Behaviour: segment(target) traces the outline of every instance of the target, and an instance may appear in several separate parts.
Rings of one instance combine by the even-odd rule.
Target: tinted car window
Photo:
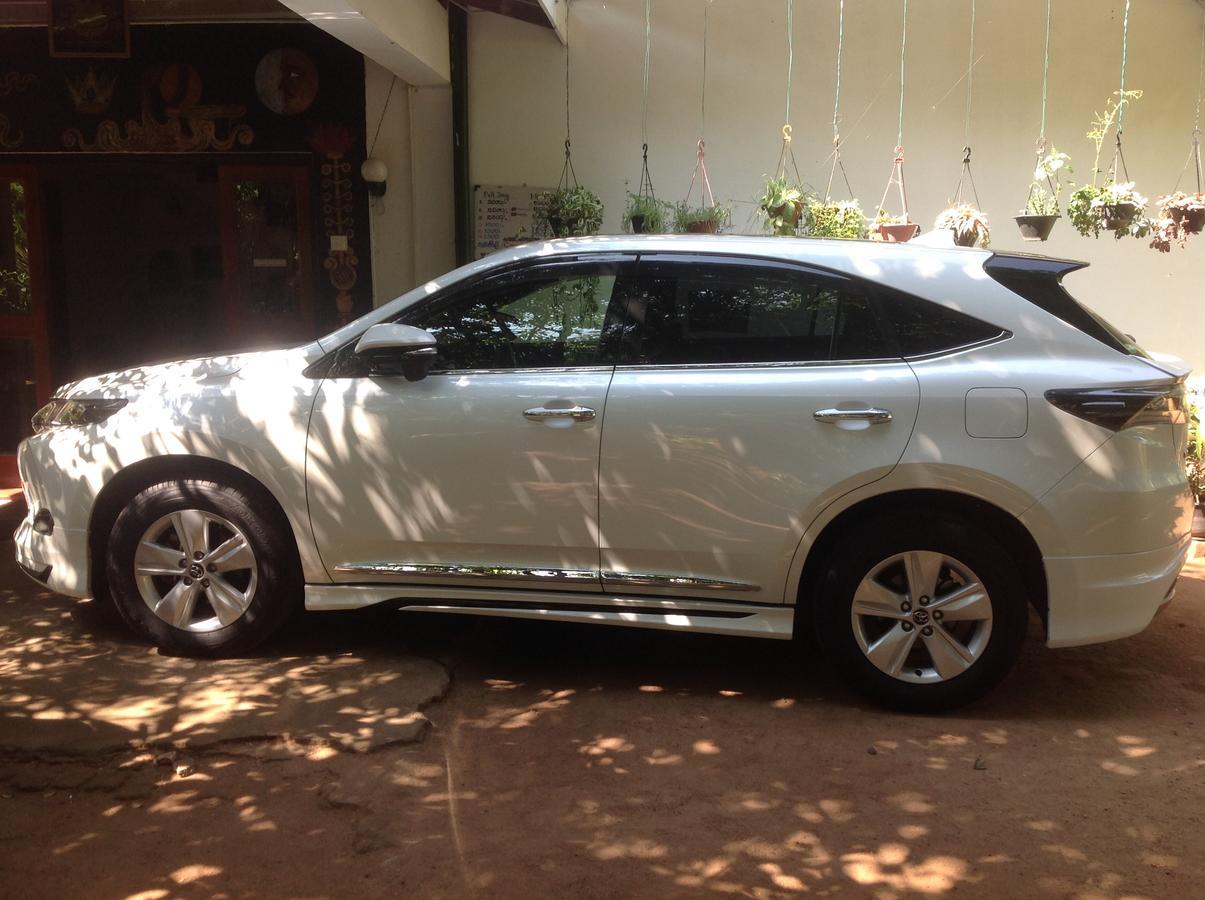
[[[487,284],[432,311],[420,311],[406,318],[407,323],[430,331],[437,339],[438,358],[432,370],[535,368],[592,365],[598,362],[602,330],[617,278],[610,271],[572,272],[553,270],[504,279],[501,283]]]
[[[905,357],[915,357],[946,351],[996,338],[1005,333],[1003,329],[962,313],[910,295],[887,289],[880,289],[878,298],[881,313],[894,330],[901,354]]]
[[[680,263],[653,263],[643,266],[637,283],[630,286],[623,298],[626,308],[623,361],[629,364],[705,364],[820,361],[887,358],[893,355],[873,316],[868,297],[854,281],[825,274],[751,265],[713,264],[684,261]]]

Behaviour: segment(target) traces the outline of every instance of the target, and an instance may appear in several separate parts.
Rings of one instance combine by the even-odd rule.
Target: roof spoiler
[[[1053,277],[1056,282],[1060,282],[1065,275],[1088,267],[1089,263],[1084,261],[1060,259],[1025,253],[1014,252],[1012,253],[993,253],[985,264],[985,268],[1009,271],[1024,274]]]

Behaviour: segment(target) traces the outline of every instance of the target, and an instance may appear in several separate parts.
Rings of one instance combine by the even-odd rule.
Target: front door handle
[[[523,412],[524,417],[531,421],[545,421],[551,419],[571,419],[575,421],[592,421],[596,416],[596,410],[581,405],[564,408],[556,408],[536,407],[528,409]]]
[[[866,421],[872,424],[882,424],[890,422],[892,418],[891,411],[873,407],[857,409],[850,409],[828,408],[815,411],[813,415],[814,419],[819,422],[835,424],[850,421]]]

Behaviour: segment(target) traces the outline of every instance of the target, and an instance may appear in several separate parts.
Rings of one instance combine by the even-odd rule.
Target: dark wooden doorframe
[[[0,165],[0,185],[19,180],[24,188],[26,238],[28,246],[32,308],[29,314],[0,314],[0,337],[27,339],[32,343],[34,355],[34,377],[36,384],[36,397],[39,405],[47,402],[52,391],[48,333],[46,272],[44,252],[43,212],[36,168],[24,165]],[[15,454],[0,453],[0,489],[19,487]]]
[[[299,260],[301,326],[307,338],[313,336],[315,319],[313,289],[313,252],[311,227],[308,167],[303,165],[220,165],[219,172],[222,258],[223,262],[224,318],[228,339],[237,340],[246,324],[246,311],[242,301],[239,278],[237,209],[234,200],[236,183],[249,180],[291,182],[294,190]]]

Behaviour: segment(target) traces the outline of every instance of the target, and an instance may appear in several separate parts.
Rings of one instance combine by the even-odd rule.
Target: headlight
[[[34,415],[31,421],[34,431],[39,433],[55,427],[76,427],[103,422],[127,405],[128,401],[124,399],[56,399],[51,400]]]

